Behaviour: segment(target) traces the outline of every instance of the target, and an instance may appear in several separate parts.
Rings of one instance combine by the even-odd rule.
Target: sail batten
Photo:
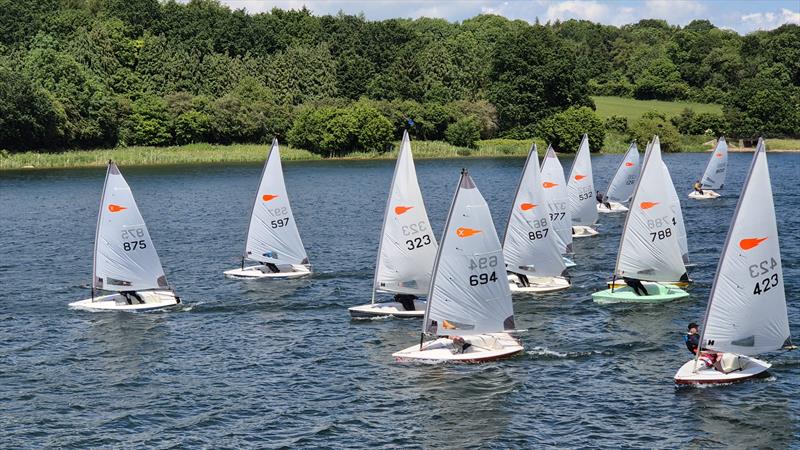
[[[589,226],[595,224],[598,218],[598,213],[596,205],[590,150],[588,140],[588,136],[584,134],[578,151],[572,166],[568,180],[567,191],[569,202],[569,208],[572,225]]]
[[[426,295],[429,289],[433,263],[437,248],[437,242],[430,224],[417,179],[408,133],[404,132],[393,176],[384,216],[374,278],[373,290],[397,294]]]
[[[608,200],[622,203],[626,203],[630,200],[638,178],[640,170],[640,159],[637,146],[635,142],[633,142],[624,156],[612,180],[606,193]]]
[[[536,145],[533,144],[526,160],[511,210],[503,242],[503,253],[508,270],[514,273],[542,277],[562,275],[566,267],[560,253],[556,235],[552,227],[542,185]]]
[[[626,217],[622,233],[615,272],[619,276],[651,281],[665,282],[679,280],[686,272],[678,240],[677,219],[672,208],[670,193],[671,186],[667,169],[661,158],[660,142],[656,136],[646,151],[641,173],[634,192],[630,209]]]
[[[277,139],[274,139],[262,172],[260,182],[252,208],[246,240],[244,258],[254,261],[279,265],[308,264],[308,259],[291,208],[285,185]]]
[[[134,291],[169,288],[161,263],[144,220],[135,201],[131,190],[115,163],[109,161],[98,217],[95,241],[92,288],[114,291]]]
[[[463,171],[448,216],[434,265],[434,271],[423,326],[423,332],[452,336],[463,336],[506,331],[515,329],[513,309],[510,290],[506,276],[503,253],[488,206],[468,173]]]
[[[779,349],[790,336],[779,242],[771,184],[763,139],[760,139],[728,232],[711,289],[701,337],[702,346],[713,350],[748,355],[753,355]]]
[[[548,146],[545,156],[542,161],[541,172],[542,185],[547,203],[550,221],[557,236],[559,251],[564,254],[572,252],[572,219],[568,203],[567,186],[563,168],[552,146]]]

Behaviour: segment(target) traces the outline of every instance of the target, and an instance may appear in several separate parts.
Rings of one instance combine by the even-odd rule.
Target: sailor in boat
[[[611,208],[610,202],[609,202],[607,197],[601,192],[597,191],[596,195],[596,199],[598,203],[599,204],[603,204],[607,208],[610,210]]]
[[[520,283],[523,287],[530,287],[530,282],[527,276],[523,274],[514,272],[509,272],[515,275],[518,279]]]
[[[714,367],[713,368],[724,373],[721,363],[723,354],[705,349],[700,349],[700,354],[698,361],[708,368]],[[697,354],[700,342],[699,326],[695,322],[691,322],[688,326],[688,333],[683,337],[687,348],[693,355]]]
[[[637,296],[646,296],[650,294],[648,292],[640,280],[634,278],[624,277],[623,278],[624,283],[631,288]]]
[[[264,264],[268,270],[269,269],[271,273],[279,273],[280,271],[280,269],[273,263],[264,263]]]
[[[133,303],[132,299],[135,298],[138,302],[140,304],[144,304],[145,302],[141,296],[135,291],[120,291],[120,295],[125,299],[128,305],[132,305]]]
[[[699,343],[700,337],[698,329],[699,329],[698,325],[694,322],[691,322],[688,326],[688,331],[684,338],[685,343],[688,350],[694,355],[699,347]]]
[[[414,302],[417,298],[417,296],[408,294],[395,294],[394,301],[400,303],[406,311],[415,311],[415,306]]]
[[[702,188],[702,183],[698,179],[693,185],[693,189],[701,195],[704,195],[704,192]]]

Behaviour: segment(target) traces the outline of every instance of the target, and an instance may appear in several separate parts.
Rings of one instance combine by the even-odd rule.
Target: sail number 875
[[[490,270],[497,266],[498,262],[498,258],[495,256],[490,256],[488,257],[481,257],[474,259],[470,259],[469,269],[474,270],[482,270],[481,273],[470,275],[469,280],[470,286],[475,286],[488,284],[490,282],[497,282],[497,277],[496,273],[493,269],[490,273],[488,270]],[[484,273],[483,270],[487,270]]]

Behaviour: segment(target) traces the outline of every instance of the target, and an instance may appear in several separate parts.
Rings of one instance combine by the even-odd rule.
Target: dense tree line
[[[472,145],[477,138],[546,136],[565,150],[585,131],[593,131],[597,149],[605,130],[636,134],[620,119],[599,123],[590,95],[615,95],[643,99],[690,100],[723,104],[725,115],[706,117],[688,111],[675,119],[649,115],[636,129],[654,120],[691,135],[709,130],[740,137],[800,135],[800,27],[791,25],[741,36],[700,19],[680,28],[655,19],[618,27],[573,20],[542,25],[485,14],[457,23],[434,19],[368,21],[357,15],[314,16],[308,9],[251,14],[230,9],[214,0],[193,0],[185,4],[167,0],[0,0],[0,149],[18,150],[133,145],[165,145],[195,142],[266,142],[274,135],[294,145],[327,155],[352,150],[383,150],[407,128],[419,139],[444,139],[459,145]]]

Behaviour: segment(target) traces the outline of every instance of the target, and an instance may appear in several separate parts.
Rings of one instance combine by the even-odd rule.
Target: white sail
[[[572,220],[568,206],[566,183],[563,168],[559,161],[553,148],[549,145],[541,166],[542,183],[549,212],[549,218],[556,233],[558,239],[559,251],[563,253],[572,253]]]
[[[652,281],[678,281],[686,273],[678,240],[677,219],[672,209],[669,176],[661,157],[660,143],[656,135],[651,146],[645,155],[641,173],[632,200],[623,229],[615,272],[619,276]]]
[[[434,273],[426,309],[423,331],[443,335],[472,335],[505,331],[515,329],[510,289],[507,279],[503,253],[488,206],[468,173],[464,169],[448,217],[434,267]]]
[[[598,214],[596,203],[588,136],[584,133],[579,149],[572,166],[568,181],[568,185],[569,209],[571,217],[571,223],[575,225],[589,226],[595,224],[598,218]]]
[[[146,226],[129,187],[115,163],[109,162],[98,218],[95,242],[93,272],[93,287],[97,289],[116,291],[135,291],[153,289],[165,289],[169,288],[161,263]]]
[[[508,271],[521,274],[544,277],[551,276],[560,276],[566,268],[558,246],[557,238],[549,218],[549,214],[539,171],[539,164],[536,145],[533,144],[523,169],[504,237],[503,252]]]
[[[437,248],[437,243],[431,228],[417,179],[408,133],[404,132],[386,207],[375,274],[374,290],[393,293],[417,295],[426,295],[429,289],[432,270]]]
[[[689,264],[688,239],[682,212],[682,207],[668,168],[664,162],[664,168],[668,181],[669,186],[668,193],[670,198],[669,203],[676,221],[675,226],[677,232],[678,242],[681,252],[682,259],[685,264]]]
[[[752,355],[779,349],[790,336],[779,243],[772,192],[764,141],[760,139],[729,230],[710,293],[702,340],[704,347],[718,351]]]
[[[723,136],[718,141],[715,149],[710,158],[701,181],[703,189],[722,189],[724,185],[726,174],[728,154],[728,144]]]
[[[284,264],[308,264],[307,255],[301,240],[291,208],[284,181],[277,139],[274,139],[262,173],[260,183],[253,206],[246,241],[245,258],[263,263]]]
[[[624,156],[612,180],[606,193],[608,200],[626,204],[631,198],[637,180],[640,172],[640,159],[637,146],[635,142],[633,142]]]

